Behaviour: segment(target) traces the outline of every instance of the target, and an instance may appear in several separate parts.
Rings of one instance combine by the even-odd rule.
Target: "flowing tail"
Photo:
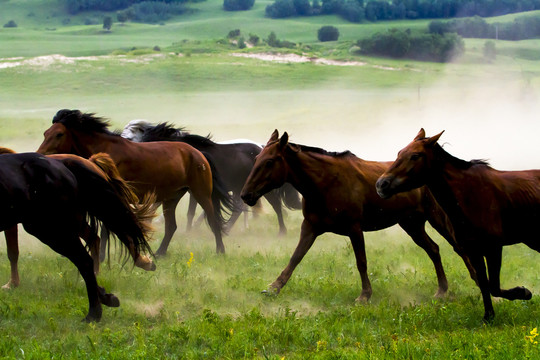
[[[284,183],[284,185],[278,189],[279,196],[285,206],[289,209],[294,210],[298,210],[302,209],[302,200],[298,191],[289,183]]]
[[[149,228],[142,219],[146,219],[152,215],[143,212],[143,208],[147,210],[153,208],[147,203],[138,210],[142,211],[142,218],[137,218],[137,211],[129,204],[137,198],[133,192],[126,192],[129,187],[121,177],[112,177],[105,170],[99,171],[88,166],[79,158],[66,158],[62,162],[76,177],[81,190],[81,194],[92,227],[97,231],[97,223],[101,222],[102,226],[117,236],[120,241],[128,248],[129,252],[136,261],[141,257],[141,253],[153,254],[147,240],[149,236]],[[105,154],[99,154],[91,163],[96,164],[101,163],[101,167],[105,162],[104,157],[110,157]]]
[[[233,202],[231,193],[229,194],[215,166],[215,162],[210,154],[206,152],[202,152],[209,164],[211,169],[213,186],[212,195],[211,194],[215,214],[220,226],[222,232],[226,234],[226,225],[228,221],[225,216],[229,217],[237,205]]]

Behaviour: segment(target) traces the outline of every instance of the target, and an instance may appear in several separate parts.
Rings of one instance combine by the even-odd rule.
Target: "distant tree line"
[[[540,0],[391,0],[311,0],[277,0],[266,7],[266,16],[273,18],[282,18],[296,16],[310,16],[332,14],[336,14],[351,22],[388,20],[411,19],[428,19],[481,16],[488,17],[540,9]]]
[[[464,19],[453,19],[449,21],[443,21],[439,20],[433,21],[429,24],[429,31],[432,33],[442,34],[447,33],[456,33],[463,37],[470,38],[479,38],[509,40],[518,40],[531,39],[540,37],[540,16],[519,16],[513,22],[501,23],[488,23],[483,19],[479,17],[475,17]]]
[[[66,8],[69,13],[74,14],[85,11],[95,10],[100,11],[113,11],[126,9],[133,5],[140,3],[147,2],[152,2],[166,4],[181,3],[185,3],[190,0],[157,0],[153,1],[141,0],[64,0]]]
[[[464,51],[464,43],[462,38],[458,35],[454,33],[439,34],[435,33],[425,33],[413,34],[408,30],[392,29],[386,32],[375,34],[369,38],[358,40],[357,45],[361,48],[360,52],[367,55],[376,55],[397,58],[406,58],[418,60],[429,61],[446,62],[457,56],[461,55]]]

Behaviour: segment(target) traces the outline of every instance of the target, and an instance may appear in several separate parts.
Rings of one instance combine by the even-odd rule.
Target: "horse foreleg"
[[[485,313],[483,318],[485,322],[490,322],[494,318],[495,314],[491,299],[488,276],[487,278],[485,263],[483,255],[477,251],[468,251],[469,258],[475,270],[477,278],[483,301]]]
[[[264,196],[270,204],[274,210],[276,214],[278,219],[279,229],[279,236],[285,236],[287,233],[287,229],[284,222],[283,217],[281,198],[280,198],[278,193],[277,190],[273,190],[268,193]]]
[[[286,285],[296,267],[301,261],[313,244],[317,236],[311,224],[304,220],[301,226],[301,232],[299,242],[290,259],[288,264],[275,281],[269,285],[269,289],[262,292],[265,293],[278,294],[282,288]]]
[[[358,302],[367,302],[370,298],[372,294],[372,289],[370,281],[368,276],[367,269],[367,259],[365,249],[365,242],[363,233],[362,229],[358,227],[351,232],[350,236],[350,240],[352,245],[356,260],[357,268],[360,274],[362,285],[362,292],[360,296],[354,301]]]
[[[189,203],[188,207],[187,218],[186,231],[188,232],[192,230],[193,225],[193,221],[197,205],[197,202],[195,198],[192,194],[190,194],[189,199]]]
[[[505,290],[500,288],[500,271],[502,260],[502,246],[497,246],[497,247],[490,249],[486,256],[489,278],[490,291],[493,296],[500,297],[510,300],[514,300],[518,299],[523,300],[529,300],[532,298],[532,294],[526,287],[517,287]]]
[[[17,225],[5,230],[5,235],[7,251],[8,259],[10,262],[11,271],[10,276],[10,280],[1,288],[8,289],[19,286],[20,282],[18,270],[18,259],[19,255],[18,238],[18,230]]]
[[[422,248],[428,255],[432,261],[435,268],[438,282],[438,289],[435,295],[436,298],[442,297],[447,293],[448,287],[448,283],[441,260],[439,249],[438,245],[428,236],[425,230],[425,220],[412,218],[407,221],[399,222],[399,225],[403,228],[416,244]]]
[[[187,189],[178,194],[175,198],[167,200],[162,203],[163,208],[163,212],[165,224],[165,231],[164,236],[160,245],[158,249],[155,253],[156,256],[162,256],[166,254],[169,245],[173,235],[177,228],[176,218],[175,213],[178,203],[187,190]]]

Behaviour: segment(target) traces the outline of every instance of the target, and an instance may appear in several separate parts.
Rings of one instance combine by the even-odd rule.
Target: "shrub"
[[[404,31],[393,29],[385,33],[378,33],[369,38],[358,41],[357,45],[361,48],[361,52],[365,54],[378,55],[399,58],[403,57],[421,60],[444,62],[448,61],[454,57],[462,54],[464,50],[464,45],[463,40],[459,35],[452,33],[442,35],[435,33],[428,33],[416,35],[411,35],[410,31]]]
[[[253,7],[255,0],[224,0],[223,6],[224,10],[229,11],[243,11],[251,9]]]
[[[227,38],[232,39],[237,37],[240,36],[241,32],[240,29],[236,29],[234,30],[230,30],[227,36]]]
[[[6,24],[3,25],[4,28],[13,28],[17,27],[17,25],[15,21],[13,20],[8,21]]]
[[[113,22],[111,17],[109,16],[105,16],[103,20],[103,29],[107,30],[105,31],[110,31],[110,30],[112,27]]]
[[[266,16],[273,18],[282,18],[289,17],[297,15],[293,0],[277,0],[272,4],[268,5],[265,10]]]
[[[252,45],[254,46],[258,45],[260,40],[259,36],[258,36],[254,34],[250,34],[249,37],[248,42]]]
[[[323,42],[328,41],[334,41],[338,40],[339,36],[339,31],[336,27],[332,26],[322,26],[318,31],[318,37],[319,41]]]

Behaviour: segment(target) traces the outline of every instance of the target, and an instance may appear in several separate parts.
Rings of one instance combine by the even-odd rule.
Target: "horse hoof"
[[[120,306],[120,302],[118,298],[113,294],[106,294],[102,299],[102,304],[109,307],[118,307]]]
[[[156,266],[155,263],[153,263],[151,259],[144,255],[139,255],[135,262],[135,266],[147,271],[152,271],[156,270]]]
[[[270,297],[274,297],[278,295],[280,291],[278,288],[274,288],[272,287],[261,291],[262,294],[267,296]]]

